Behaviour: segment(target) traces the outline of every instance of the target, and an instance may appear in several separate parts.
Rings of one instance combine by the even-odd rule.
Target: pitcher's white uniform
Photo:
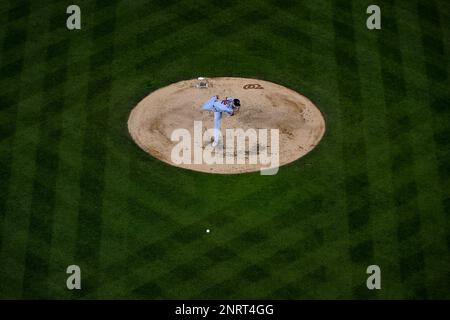
[[[228,97],[222,100],[217,98],[217,96],[212,96],[208,101],[203,104],[202,108],[203,110],[214,111],[214,139],[213,146],[217,145],[219,141],[219,137],[222,114],[224,111],[232,116],[234,111],[233,109],[233,102],[234,98]]]

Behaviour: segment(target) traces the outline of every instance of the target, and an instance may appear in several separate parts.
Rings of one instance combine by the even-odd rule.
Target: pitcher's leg
[[[214,96],[212,97],[206,102],[202,105],[202,109],[205,110],[212,110],[214,103],[218,97]]]
[[[214,146],[218,144],[219,143],[219,139],[221,123],[222,113],[220,112],[214,112],[214,140],[213,144]]]

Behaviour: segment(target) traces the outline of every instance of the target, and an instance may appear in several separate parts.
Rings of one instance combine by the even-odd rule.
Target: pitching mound
[[[132,110],[128,122],[128,128],[132,137],[139,147],[153,156],[171,165],[202,172],[228,174],[258,171],[268,167],[267,163],[255,163],[250,160],[251,155],[258,155],[263,153],[275,155],[279,158],[279,166],[289,163],[307,154],[319,143],[325,132],[325,121],[320,111],[309,99],[290,89],[267,81],[243,78],[221,77],[208,79],[208,88],[197,88],[198,79],[178,82],[157,90],[146,97]],[[222,139],[218,147],[212,148],[210,137],[198,139],[199,123],[194,131],[194,121],[200,121],[202,134],[213,127],[214,116],[212,112],[202,111],[202,104],[215,95],[224,98],[228,96],[239,98],[241,102],[241,109],[232,116],[223,113],[221,124]],[[245,163],[238,159],[236,151],[229,151],[227,143],[226,129],[239,129],[246,131],[250,129],[260,133],[261,129],[268,129],[268,142],[255,141],[247,137],[246,144],[248,148],[244,155]],[[179,153],[180,140],[174,140],[174,131],[190,133],[192,139],[186,140],[192,148],[182,147],[183,152],[190,152],[189,161],[180,162],[174,159],[174,155]],[[229,158],[225,162],[205,163],[202,158],[196,158],[195,152],[210,152],[214,155],[223,149],[223,155]],[[278,128],[278,146],[276,151],[271,134]],[[187,159],[186,153],[183,158]]]

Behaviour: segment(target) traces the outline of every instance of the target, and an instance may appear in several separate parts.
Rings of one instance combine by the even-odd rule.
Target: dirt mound
[[[208,88],[197,88],[198,79],[177,82],[153,92],[142,100],[131,112],[128,122],[128,129],[135,142],[144,150],[159,159],[172,165],[193,170],[211,173],[222,173],[227,174],[257,171],[267,166],[260,164],[250,164],[248,160],[244,165],[236,162],[230,164],[184,163],[174,163],[171,156],[173,148],[177,145],[179,141],[172,141],[171,136],[175,129],[185,128],[194,136],[194,121],[202,121],[202,132],[213,127],[213,113],[202,110],[201,106],[212,96],[217,95],[221,98],[228,96],[239,98],[241,102],[241,110],[233,116],[223,114],[221,128],[224,137],[222,141],[226,146],[225,130],[229,128],[256,129],[279,129],[279,166],[287,164],[305,155],[317,145],[325,133],[325,121],[320,111],[309,99],[290,89],[267,81],[243,78],[222,77],[208,79]],[[211,141],[203,141],[201,147],[203,151],[209,145]],[[259,150],[259,146],[249,145],[248,150]]]

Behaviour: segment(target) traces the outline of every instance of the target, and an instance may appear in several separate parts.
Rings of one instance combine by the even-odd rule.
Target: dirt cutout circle
[[[325,133],[325,121],[319,109],[308,99],[295,91],[274,83],[255,79],[226,77],[208,78],[208,88],[197,88],[198,79],[181,81],[156,90],[146,97],[132,110],[128,120],[128,128],[132,138],[138,145],[142,149],[158,159],[172,165],[192,170],[210,173],[233,174],[257,171],[268,166],[261,164],[250,164],[247,158],[244,164],[238,164],[236,160],[231,164],[195,164],[193,157],[191,163],[183,163],[177,164],[172,161],[172,150],[180,142],[171,140],[172,133],[177,129],[187,129],[194,138],[194,121],[202,121],[202,131],[213,128],[214,114],[210,112],[202,110],[202,106],[209,98],[219,94],[219,98],[232,97],[239,98],[241,102],[241,109],[232,117],[224,113],[221,122],[222,142],[226,145],[225,130],[229,128],[279,130],[279,165],[281,166],[296,160],[310,152],[319,142]],[[203,151],[210,141],[204,141],[201,147]],[[249,145],[247,149],[252,150],[256,147]]]

